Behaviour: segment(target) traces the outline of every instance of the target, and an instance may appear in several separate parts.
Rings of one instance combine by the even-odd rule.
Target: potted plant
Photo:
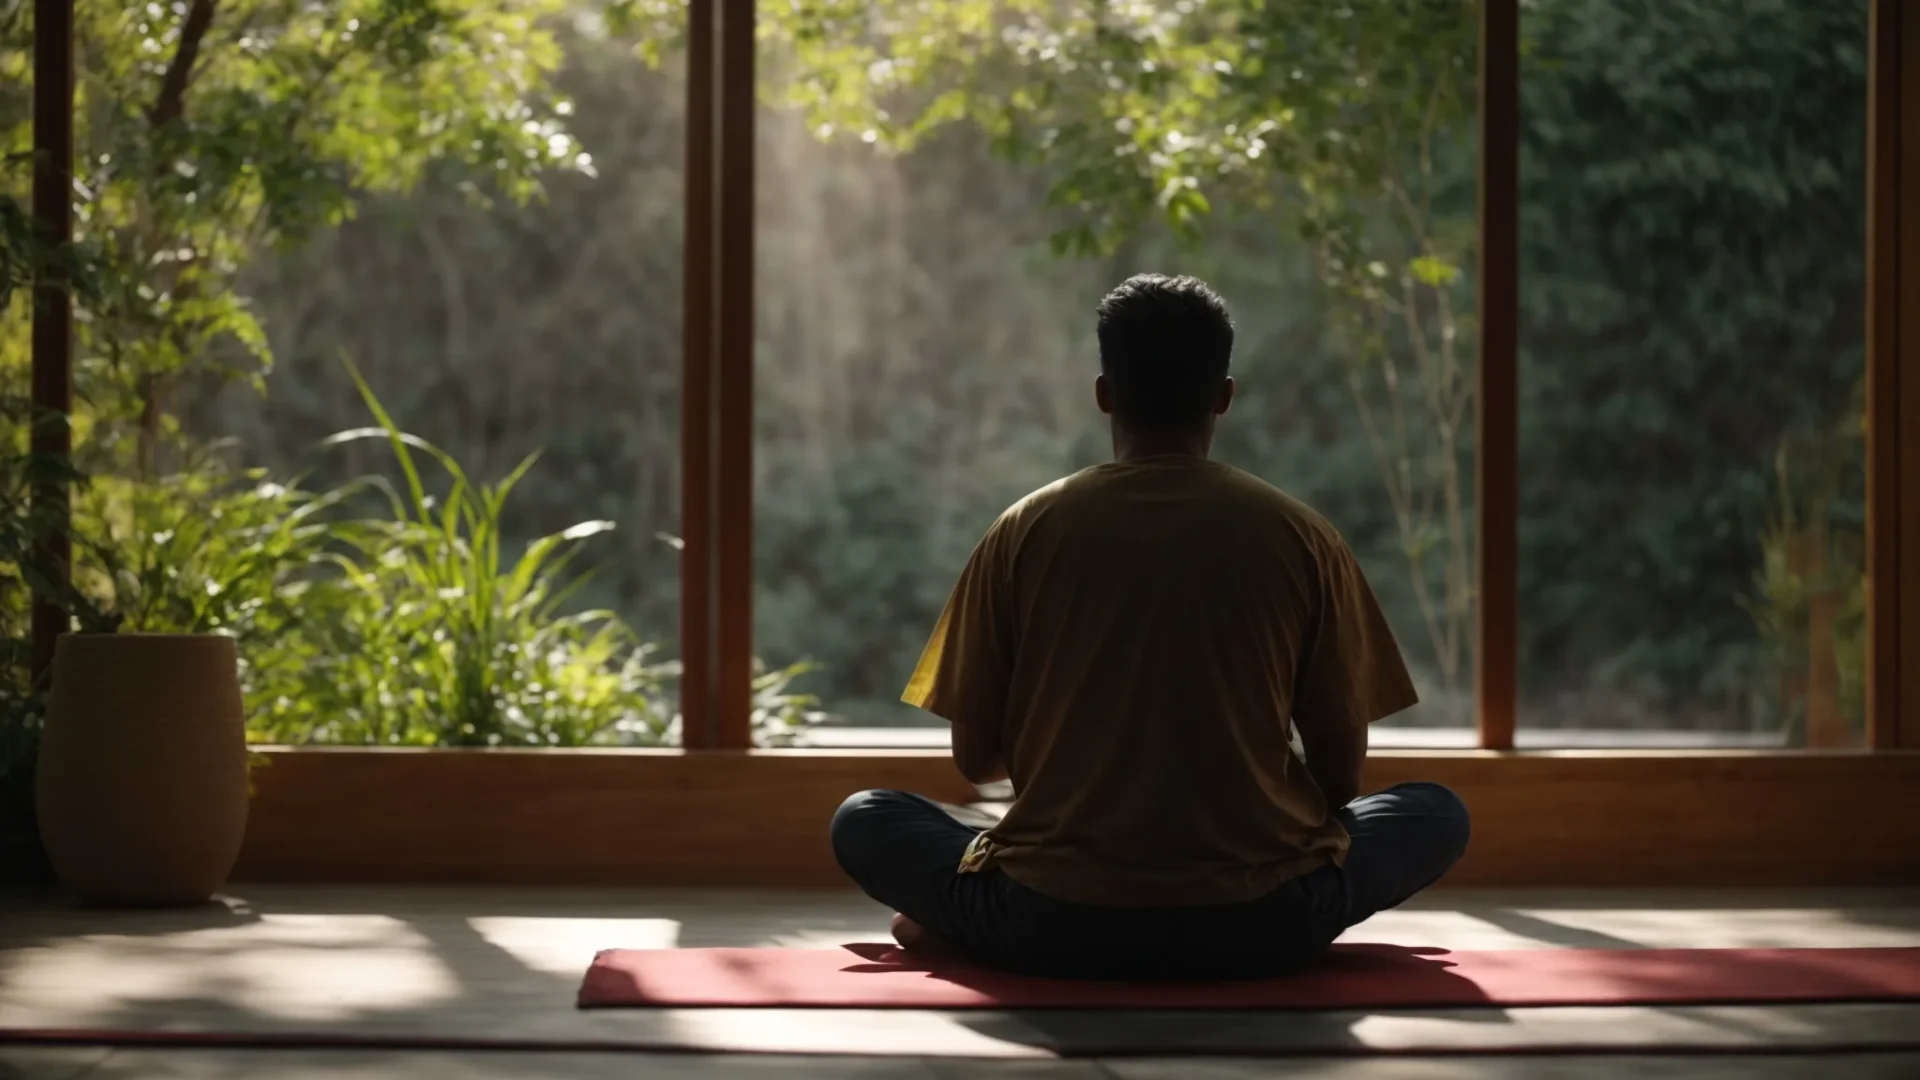
[[[58,641],[36,775],[36,814],[46,854],[60,882],[82,902],[125,905],[193,904],[206,901],[222,886],[238,855],[245,828],[248,801],[245,726],[233,638],[218,634],[85,633],[65,635]]]
[[[281,488],[241,485],[202,471],[155,482],[99,481],[80,487],[75,514],[78,555],[72,580],[46,571],[28,545],[0,553],[34,594],[53,599],[73,616],[74,630],[59,639],[48,686],[33,782],[38,830],[47,860],[61,884],[83,903],[147,906],[204,902],[223,884],[239,853],[247,816],[249,759],[234,632],[270,604],[279,574],[303,542],[304,505],[285,506]]]

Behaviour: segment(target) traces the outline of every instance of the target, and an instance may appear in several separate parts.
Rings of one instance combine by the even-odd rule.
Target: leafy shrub
[[[1768,652],[1769,673],[1782,687],[1777,703],[1793,743],[1805,738],[1811,710],[1831,711],[1844,719],[1853,739],[1864,738],[1866,719],[1867,580],[1865,558],[1865,381],[1855,386],[1853,405],[1837,424],[1783,440],[1775,460],[1775,490],[1749,608]],[[1829,701],[1813,701],[1815,667],[1827,669]]]
[[[589,539],[614,529],[611,521],[585,521],[508,552],[500,523],[508,498],[536,462],[530,457],[498,483],[473,482],[452,455],[402,430],[354,373],[376,426],[339,433],[329,446],[379,439],[391,448],[399,482],[374,474],[321,493],[270,481],[261,471],[231,472],[209,457],[159,481],[75,477],[73,586],[59,593],[88,632],[225,633],[239,639],[251,739],[259,742],[479,746],[667,745],[679,741],[676,682],[681,670],[611,611],[569,609],[592,575],[575,566]],[[57,586],[33,569],[30,545],[39,528],[24,499],[33,459],[15,454],[0,464],[0,644],[7,648],[0,774],[8,799],[26,798],[42,700],[25,676],[27,585],[46,593]],[[820,717],[813,699],[789,689],[805,665],[754,673],[753,728],[762,744],[781,744]]]
[[[227,633],[252,642],[284,630],[289,613],[283,586],[294,576],[323,567],[333,528],[327,518],[360,484],[319,495],[270,481],[261,469],[236,474],[210,463],[151,482],[102,477],[85,484],[75,500],[77,555],[74,577],[82,597],[93,606],[95,627],[150,633]]]
[[[795,679],[813,670],[815,665],[804,662],[769,671],[756,658],[750,722],[755,744],[761,746],[790,746],[805,728],[823,721],[828,715],[818,707],[820,703],[815,695],[793,693],[790,688]]]
[[[573,565],[589,539],[613,529],[613,522],[589,520],[534,540],[509,560],[500,522],[509,497],[537,462],[530,456],[498,483],[473,482],[452,455],[399,428],[356,371],[352,375],[377,426],[345,431],[327,440],[332,447],[365,440],[383,440],[392,451],[400,483],[375,475],[357,485],[377,494],[382,514],[339,518],[329,524],[324,573],[285,582],[286,632],[250,643],[248,688],[254,736],[266,741],[478,746],[662,745],[679,740],[674,683],[681,671],[610,610],[567,611],[590,576]],[[812,720],[811,699],[787,691],[801,667],[757,675],[754,726],[763,741],[778,743]],[[424,468],[439,472],[444,492],[431,491]],[[343,504],[345,495],[336,493],[302,505]]]

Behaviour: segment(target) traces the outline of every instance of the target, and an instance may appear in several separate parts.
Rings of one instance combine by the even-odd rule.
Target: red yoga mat
[[[1311,969],[1283,978],[1239,982],[1139,983],[1050,980],[1006,974],[904,953],[891,945],[854,945],[839,949],[730,948],[600,951],[584,978],[578,1006],[966,1009],[1194,1009],[1249,1010],[1607,1005],[1743,1004],[1920,1000],[1920,948],[1548,950],[1463,952],[1376,945],[1339,945]]]

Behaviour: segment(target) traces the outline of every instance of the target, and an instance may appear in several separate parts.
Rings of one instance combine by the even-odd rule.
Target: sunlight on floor
[[[577,979],[599,950],[612,948],[633,949],[666,949],[678,946],[681,926],[679,920],[652,918],[592,918],[495,916],[467,918],[465,923],[486,942],[503,951],[532,970]]]
[[[1813,939],[1827,946],[1868,947],[1901,947],[1920,941],[1920,920],[1908,915],[1882,924],[1866,921],[1859,912],[1800,908],[1733,909],[1703,915],[1701,911],[1659,910],[1554,909],[1498,906],[1474,909],[1457,914],[1481,924],[1481,929],[1439,928],[1451,941],[1470,936],[1472,943],[1454,947],[1480,949],[1558,947],[1597,948],[1752,948],[1789,947]],[[1399,912],[1381,923],[1401,932],[1400,923],[1417,915],[1413,912]],[[1371,923],[1355,929],[1358,936],[1375,927]],[[1376,932],[1369,940],[1381,940]]]
[[[308,1021],[347,1020],[372,1012],[421,1007],[456,999],[461,987],[430,940],[405,921],[385,915],[267,915],[242,924],[143,936],[95,934],[17,953],[8,970],[8,983],[35,988],[31,999],[14,1005],[76,1027],[106,1015],[128,1001],[180,1002],[240,1000],[268,1017]]]

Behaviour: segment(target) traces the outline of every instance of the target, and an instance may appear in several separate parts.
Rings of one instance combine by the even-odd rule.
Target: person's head
[[[1099,304],[1097,331],[1102,372],[1096,383],[1096,400],[1102,411],[1112,417],[1117,451],[1125,453],[1127,445],[1142,443],[1173,449],[1192,447],[1204,453],[1210,441],[1215,419],[1229,408],[1235,387],[1228,374],[1234,336],[1233,322],[1223,299],[1204,282],[1192,277],[1140,273],[1114,288]]]

